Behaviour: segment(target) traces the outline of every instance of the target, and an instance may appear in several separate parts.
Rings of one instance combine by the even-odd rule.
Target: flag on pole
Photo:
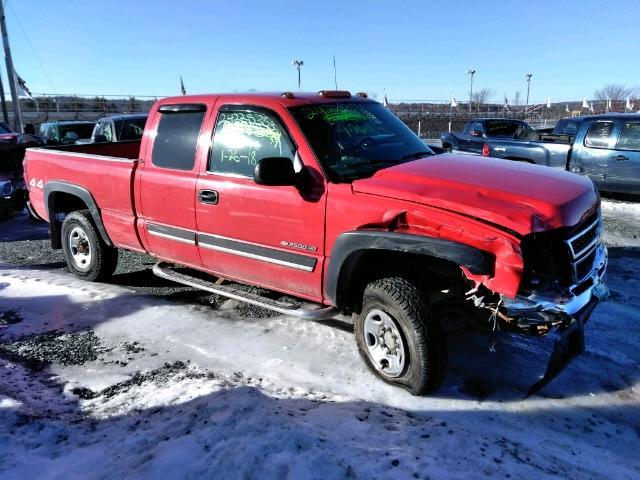
[[[451,102],[451,108],[457,108],[458,104],[453,94],[452,93]]]
[[[613,100],[609,99],[607,101],[607,111],[611,111],[612,109],[612,101]]]
[[[509,104],[507,96],[505,94],[504,99],[504,109],[505,111],[509,111]]]
[[[388,108],[388,101],[386,91],[386,89],[384,89],[384,93],[383,104],[385,108]]]
[[[19,97],[28,98],[35,101],[29,89],[26,85],[25,81],[21,78],[14,69],[14,74],[16,83],[17,91]]]
[[[182,95],[186,95],[186,90],[183,81],[182,77],[180,75],[180,87]]]
[[[566,104],[566,108],[565,109],[566,113],[570,113],[569,106],[570,105]]]
[[[631,101],[630,97],[626,100],[625,110],[628,110],[633,111],[633,103],[631,103]]]
[[[593,103],[592,101],[589,105],[589,110],[593,113],[595,113],[593,105]]]
[[[583,97],[583,101],[582,106],[583,109],[589,109],[589,106],[587,102],[586,97]]]
[[[548,95],[547,102],[547,109],[550,109],[551,107],[551,103],[550,98]]]

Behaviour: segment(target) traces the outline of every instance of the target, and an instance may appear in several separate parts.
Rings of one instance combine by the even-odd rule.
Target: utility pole
[[[525,110],[525,116],[528,108],[529,97],[530,89],[530,82],[532,75],[531,73],[527,73],[525,76],[527,83],[527,92]]]
[[[304,64],[305,63],[301,60],[295,60],[295,58],[292,62],[292,66],[293,65],[297,68],[298,78],[298,88],[300,92],[301,90],[301,68]],[[335,65],[334,63],[334,67],[335,69]]]
[[[3,118],[4,122],[8,125],[9,125],[9,120],[5,96],[4,87],[1,76],[0,77],[0,100],[2,108]]]
[[[473,85],[473,77],[476,72],[476,71],[472,69],[468,69],[466,73],[471,76],[470,77],[470,84],[469,103],[468,107],[469,109],[469,113],[471,113],[472,109],[472,105]]]
[[[20,107],[15,82],[15,71],[13,65],[9,43],[8,34],[6,26],[4,8],[4,2],[0,0],[0,28],[2,32],[3,44],[4,48],[8,80],[11,94],[13,110],[14,110],[14,129],[18,132],[22,133],[22,121]]]

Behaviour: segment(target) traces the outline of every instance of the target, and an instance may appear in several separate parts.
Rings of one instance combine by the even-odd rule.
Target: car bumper
[[[588,276],[581,283],[571,286],[568,290],[569,294],[558,298],[552,298],[538,295],[518,296],[514,299],[502,296],[502,302],[506,316],[516,319],[529,319],[529,324],[535,323],[538,318],[542,324],[560,318],[570,318],[575,316],[595,300],[604,300],[608,295],[608,290],[604,282],[607,264],[607,248],[601,243],[597,248],[593,266]]]

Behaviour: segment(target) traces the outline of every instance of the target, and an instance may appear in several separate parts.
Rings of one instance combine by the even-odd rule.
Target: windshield
[[[373,175],[378,170],[433,154],[431,150],[403,123],[379,103],[336,103],[330,104],[321,104],[300,106],[291,108],[291,112],[331,179],[335,181],[348,181]]]
[[[485,123],[485,130],[486,136],[490,138],[501,137],[523,140],[533,140],[537,139],[538,135],[528,124],[524,122],[504,120],[487,120]]]
[[[3,122],[0,122],[0,134],[3,134],[12,133],[11,129]]]

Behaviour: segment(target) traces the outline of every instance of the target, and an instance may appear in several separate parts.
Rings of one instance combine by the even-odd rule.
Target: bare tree
[[[493,93],[491,89],[485,87],[474,92],[473,93],[472,98],[472,102],[476,104],[476,109],[479,111],[482,104],[484,104]]]
[[[519,103],[521,95],[521,92],[519,91],[514,92],[513,103],[516,109],[518,108]]]
[[[608,84],[602,88],[595,91],[594,96],[596,100],[605,101],[610,100],[613,102],[619,102],[626,101],[626,99],[634,93],[634,89],[630,88],[623,84]]]

